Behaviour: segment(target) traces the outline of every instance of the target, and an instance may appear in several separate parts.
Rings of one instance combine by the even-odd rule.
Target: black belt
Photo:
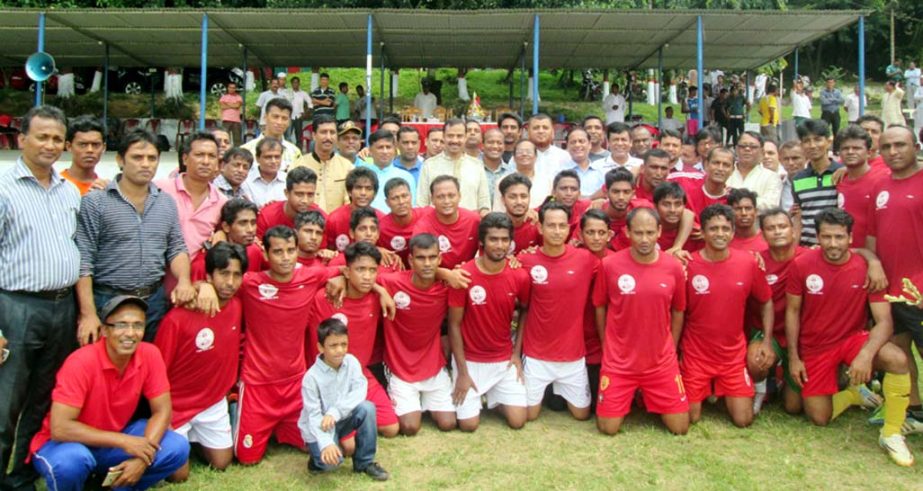
[[[2,290],[3,292],[8,293],[21,295],[48,300],[58,300],[66,298],[73,293],[73,289],[71,287],[68,287],[55,290],[35,291],[26,291],[22,290],[16,291],[12,291]]]
[[[139,297],[143,299],[146,299],[155,293],[161,286],[163,282],[159,281],[150,285],[134,289],[120,289],[100,284],[94,284],[93,288],[98,292],[109,295],[127,295]]]

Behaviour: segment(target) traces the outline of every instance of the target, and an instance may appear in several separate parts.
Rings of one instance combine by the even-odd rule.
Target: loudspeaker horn
[[[26,75],[32,80],[38,82],[43,82],[49,79],[56,71],[54,58],[50,54],[40,51],[29,56],[25,65]]]

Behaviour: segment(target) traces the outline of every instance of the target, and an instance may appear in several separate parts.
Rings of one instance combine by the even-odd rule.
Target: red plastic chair
[[[161,120],[157,118],[153,118],[147,120],[145,124],[145,129],[150,131],[156,135],[158,135],[160,130]]]
[[[310,149],[310,144],[313,138],[313,133],[311,129],[311,125],[305,125],[302,130],[302,133],[300,139],[300,145],[302,152],[307,153]]]
[[[140,120],[136,118],[129,118],[124,120],[123,127],[123,132],[127,133],[128,132],[133,130],[141,126]]]
[[[186,137],[190,136],[194,130],[195,126],[194,121],[190,119],[184,119],[179,122],[175,143],[175,149],[183,148],[184,143]]]
[[[209,132],[212,130],[216,129],[218,126],[218,121],[214,119],[206,119],[205,122],[205,130]]]
[[[247,119],[245,122],[244,132],[243,139],[243,144],[251,140],[256,138],[258,128],[258,124],[257,120],[253,119]]]

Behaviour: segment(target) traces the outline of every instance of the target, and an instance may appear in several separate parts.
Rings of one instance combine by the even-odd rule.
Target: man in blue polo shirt
[[[369,150],[373,163],[360,162],[356,167],[365,167],[370,169],[376,174],[379,183],[383,186],[390,180],[394,178],[400,178],[409,183],[415,181],[412,175],[407,171],[397,168],[393,163],[396,151],[394,134],[387,130],[378,130],[369,136]],[[391,212],[386,200],[385,193],[377,193],[370,205],[383,213]],[[416,195],[412,188],[412,203],[416,203]]]

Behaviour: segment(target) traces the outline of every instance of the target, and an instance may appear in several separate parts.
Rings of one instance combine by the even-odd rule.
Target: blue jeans
[[[346,416],[336,423],[335,436],[335,442],[355,431],[356,448],[353,457],[353,468],[357,471],[363,471],[374,459],[377,449],[377,430],[375,406],[369,401],[363,401]],[[313,461],[312,466],[318,470],[325,472],[333,470],[341,464],[343,459],[336,465],[327,465],[321,461],[321,449],[316,441],[307,443]]]
[[[146,326],[143,338],[144,342],[153,342],[160,322],[170,308],[165,295],[165,291],[163,285],[148,297],[144,299],[148,303],[148,308],[146,312]],[[94,291],[94,302],[97,309],[101,309],[107,302],[116,296],[115,294],[105,293]],[[105,322],[105,319],[100,319],[101,322]]]
[[[119,448],[89,447],[79,443],[48,441],[33,456],[33,465],[44,478],[49,491],[82,490],[90,474],[94,472],[104,477],[111,468],[133,457]],[[187,461],[190,447],[187,439],[167,429],[160,443],[160,448],[152,464],[133,487],[119,489],[145,490],[171,475]],[[134,436],[143,436],[148,420],[137,420],[126,427],[122,432]]]

